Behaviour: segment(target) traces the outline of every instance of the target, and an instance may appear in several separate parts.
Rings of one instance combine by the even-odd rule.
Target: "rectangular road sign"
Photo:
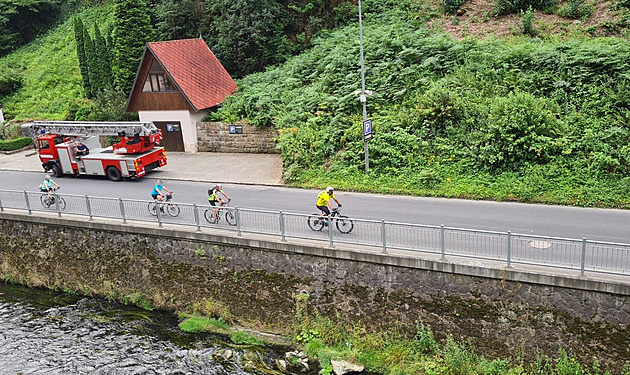
[[[372,121],[371,119],[367,119],[363,121],[363,132],[364,140],[367,141],[373,138],[372,130]]]

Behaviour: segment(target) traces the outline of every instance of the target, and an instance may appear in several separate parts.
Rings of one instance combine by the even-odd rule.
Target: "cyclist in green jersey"
[[[333,207],[329,200],[333,199],[337,203],[338,207],[342,207],[342,205],[339,201],[335,196],[333,187],[327,187],[325,191],[320,192],[317,197],[316,207],[323,213],[323,216],[327,216],[330,215],[330,211]]]

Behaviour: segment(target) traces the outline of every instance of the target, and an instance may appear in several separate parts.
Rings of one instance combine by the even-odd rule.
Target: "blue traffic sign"
[[[372,139],[372,120],[370,119],[368,119],[363,121],[363,132],[364,140],[367,140],[365,141]]]

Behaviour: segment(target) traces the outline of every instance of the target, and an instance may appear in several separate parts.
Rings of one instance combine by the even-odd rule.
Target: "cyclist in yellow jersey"
[[[333,199],[337,203],[338,207],[342,206],[338,199],[334,195],[334,191],[333,187],[327,187],[326,190],[318,194],[316,204],[317,208],[323,212],[323,216],[327,216],[330,215],[330,209],[334,208],[330,202],[330,199]]]

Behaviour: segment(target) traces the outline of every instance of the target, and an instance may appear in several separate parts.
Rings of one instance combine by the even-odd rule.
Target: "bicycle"
[[[335,207],[331,212],[330,216],[324,216],[320,213],[311,215],[308,218],[308,227],[314,231],[321,231],[325,227],[329,226],[329,223],[334,222],[336,227],[341,233],[346,234],[350,233],[354,227],[354,223],[347,216],[341,215],[339,211],[339,207]]]
[[[156,199],[152,202],[149,202],[148,207],[149,213],[153,216],[157,216],[157,212],[158,204],[160,207],[160,211],[165,212],[164,208],[166,208],[166,212],[173,217],[177,217],[180,213],[180,209],[178,205],[173,203],[168,202],[171,200],[172,196],[171,194],[166,195],[166,202],[161,202]]]
[[[47,192],[42,191],[42,195],[40,197],[40,201],[42,205],[46,208],[50,208],[52,206],[56,207],[56,202],[57,202],[60,210],[64,210],[66,207],[66,203],[62,196],[56,195],[56,191],[60,188],[53,188]]]
[[[231,210],[225,209],[230,201],[219,204],[216,220],[213,215],[214,207],[209,208],[204,211],[204,216],[207,221],[211,224],[217,224],[220,220],[223,214],[227,223],[232,226],[236,226],[236,219],[234,214]]]

